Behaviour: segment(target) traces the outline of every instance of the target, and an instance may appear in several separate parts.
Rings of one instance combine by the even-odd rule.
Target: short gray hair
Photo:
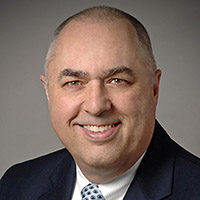
[[[136,32],[136,43],[140,58],[142,59],[149,69],[152,75],[153,75],[156,69],[156,64],[153,53],[150,39],[147,31],[143,25],[136,18],[131,15],[120,10],[115,8],[104,6],[99,6],[97,7],[92,7],[82,11],[68,18],[60,24],[54,33],[53,39],[49,47],[48,52],[46,57],[45,68],[45,73],[46,79],[47,81],[48,67],[49,63],[52,58],[54,54],[55,49],[57,40],[61,32],[68,23],[73,20],[82,21],[91,21],[100,22],[113,21],[119,19],[124,19],[128,21],[134,28]]]

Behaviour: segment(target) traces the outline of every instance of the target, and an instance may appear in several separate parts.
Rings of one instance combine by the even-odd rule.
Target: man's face
[[[157,102],[160,71],[156,73],[155,83],[152,85],[152,78],[148,69],[137,55],[135,40],[135,30],[128,24],[120,20],[112,23],[70,22],[64,29],[58,39],[55,54],[49,65],[48,78],[48,92],[47,96],[49,105],[51,119],[54,130],[62,142],[70,152],[81,169],[86,171],[92,168],[111,169],[117,174],[121,173],[131,167],[144,152],[148,146],[152,136],[155,120],[155,111]],[[40,78],[44,83],[44,77]]]

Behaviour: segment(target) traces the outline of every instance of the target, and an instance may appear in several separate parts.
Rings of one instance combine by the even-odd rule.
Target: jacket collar
[[[74,186],[76,178],[76,169],[75,164],[71,156],[69,155],[65,156],[60,163],[53,172],[50,177],[49,186],[49,190],[48,190],[43,194],[40,196],[38,200],[59,200],[70,200],[73,193]]]
[[[152,140],[148,149],[143,159],[135,177],[131,184],[127,193],[124,200],[130,200],[134,199],[141,200],[159,200],[165,197],[170,195],[172,192],[173,173],[174,169],[175,155],[175,151],[174,146],[172,141],[164,130],[157,121],[156,123],[154,133]]]

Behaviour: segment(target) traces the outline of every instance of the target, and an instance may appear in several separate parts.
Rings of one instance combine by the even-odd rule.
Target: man
[[[14,166],[6,172],[1,181],[0,190],[0,200],[18,199],[31,200],[37,199],[42,200],[48,199],[71,200],[85,199],[128,200],[134,199],[141,200],[176,199],[195,200],[200,199],[200,160],[183,149],[170,139],[167,134],[155,119],[156,105],[157,105],[161,72],[156,66],[147,32],[141,23],[133,17],[117,9],[106,7],[95,7],[83,11],[69,18],[58,27],[55,33],[54,39],[50,46],[46,61],[45,76],[41,76],[41,80],[44,85],[49,106],[51,120],[54,130],[66,148],[57,152]]]

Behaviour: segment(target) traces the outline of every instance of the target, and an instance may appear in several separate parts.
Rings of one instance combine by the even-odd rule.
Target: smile
[[[103,132],[108,130],[112,128],[113,126],[114,128],[114,124],[110,125],[106,125],[100,126],[89,125],[85,125],[82,127],[90,131],[95,132]]]
[[[95,132],[103,132],[108,130],[118,125],[119,125],[119,121],[118,123],[103,125],[82,125],[80,126],[90,131]]]
[[[110,124],[100,125],[80,125],[84,130],[85,128],[85,130],[87,134],[88,135],[94,138],[101,137],[108,137],[111,133],[112,135],[113,130],[121,123],[119,122],[117,123]]]

